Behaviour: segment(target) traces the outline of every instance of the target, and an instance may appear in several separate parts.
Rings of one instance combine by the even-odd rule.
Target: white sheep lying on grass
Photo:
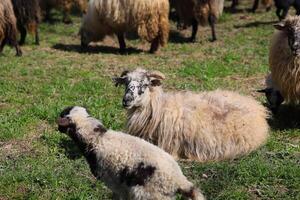
[[[170,200],[176,198],[176,194],[181,194],[185,199],[200,200],[204,200],[203,196],[183,174],[180,168],[174,159],[168,154],[159,148],[141,139],[124,133],[106,129],[99,120],[90,117],[85,108],[79,107],[70,107],[62,111],[58,120],[59,131],[68,134],[76,143],[84,155],[94,176],[101,180],[113,191],[114,199],[147,200]]]
[[[121,76],[113,79],[117,85],[121,84],[125,85],[125,94],[123,100],[123,106],[127,109],[128,117],[127,125],[129,134],[140,137],[160,147],[172,155],[177,158],[196,160],[200,162],[224,160],[247,154],[256,149],[267,141],[269,127],[267,121],[268,112],[263,106],[252,98],[240,95],[233,92],[219,90],[210,92],[195,93],[189,92],[164,93],[160,85],[165,76],[159,72],[153,72],[140,69],[131,72],[127,71],[123,72]]]
[[[273,111],[276,111],[281,103],[284,101],[287,103],[296,104],[300,103],[300,19],[299,15],[294,17],[289,17],[285,20],[273,26],[278,30],[274,35],[271,44],[269,55],[269,65],[271,72],[266,81],[267,89],[260,91],[266,93],[267,98]]]

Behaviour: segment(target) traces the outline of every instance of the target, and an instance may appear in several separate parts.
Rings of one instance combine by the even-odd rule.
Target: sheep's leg
[[[63,22],[66,24],[71,24],[72,22],[70,15],[71,7],[72,9],[72,4],[69,2],[65,2],[64,1],[65,5],[63,5]]]
[[[289,8],[284,8],[282,14],[281,18],[279,19],[281,20],[285,19],[288,13]]]
[[[157,50],[159,49],[159,37],[156,37],[152,42],[151,44],[150,53],[154,53],[158,51]]]
[[[16,56],[22,56],[22,52],[18,43],[17,40],[15,40],[12,42],[12,46],[14,46],[16,50]]]
[[[198,29],[198,21],[195,19],[193,19],[192,24],[192,34],[190,40],[190,42],[195,42],[196,41],[196,37]]]
[[[215,29],[216,17],[214,15],[210,14],[208,20],[211,27],[212,33],[212,39],[211,40],[212,42],[217,40],[216,33],[215,34]]]
[[[251,10],[254,14],[257,9],[259,4],[259,0],[255,0],[253,6]]]
[[[39,40],[39,36],[38,23],[37,23],[35,27],[35,44],[38,45],[40,44]]]
[[[281,14],[281,9],[277,8],[276,10],[276,14],[280,21],[281,21],[281,17],[280,12]]]
[[[19,43],[19,45],[24,45],[25,44],[26,34],[27,36],[27,31],[25,27],[20,25],[19,27],[18,25],[21,36]]]
[[[126,45],[124,35],[123,33],[121,33],[117,34],[120,50],[119,48],[119,50],[121,54],[124,54],[126,51]]]
[[[234,11],[235,10],[237,5],[238,5],[238,0],[232,0],[231,10]]]
[[[1,54],[6,43],[6,38],[4,38],[0,46],[0,52]]]
[[[46,22],[50,22],[51,20],[51,9],[48,9],[48,7],[45,11],[45,16],[44,21]]]

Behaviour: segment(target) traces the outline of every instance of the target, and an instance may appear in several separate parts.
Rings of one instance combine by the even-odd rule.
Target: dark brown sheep
[[[40,20],[40,9],[38,0],[12,0],[13,7],[17,21],[17,27],[21,35],[21,37],[19,43],[21,45],[25,44],[25,40],[27,33],[28,32],[29,32],[35,35],[35,44],[39,46],[39,38],[38,27]]]
[[[0,3],[0,53],[1,53],[6,43],[7,44],[15,47],[17,56],[21,56],[22,52],[18,44],[17,39],[17,35],[16,18],[14,13],[12,4],[10,0],[1,0]]]
[[[88,0],[39,0],[40,5],[42,12],[43,18],[44,16],[44,21],[51,21],[50,13],[52,9],[56,9],[64,11],[63,12],[63,22],[67,24],[72,23],[72,21],[70,17],[70,14],[72,7],[76,6],[82,13],[86,13]]]

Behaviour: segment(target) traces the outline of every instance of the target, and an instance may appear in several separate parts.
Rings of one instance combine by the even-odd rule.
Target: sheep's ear
[[[286,29],[286,26],[284,22],[280,22],[276,24],[274,24],[274,28],[278,30],[282,31]]]
[[[120,85],[126,84],[125,83],[126,76],[129,72],[130,71],[126,70],[124,71],[123,71],[120,77],[113,77],[112,79],[115,84],[116,88],[117,87]]]
[[[162,80],[166,79],[165,78],[165,75],[158,71],[151,71],[153,72],[149,72],[147,76],[148,76],[151,82],[151,86],[160,86],[162,83],[161,84]]]
[[[62,117],[64,118],[60,117],[57,119],[57,123],[59,126],[66,127],[70,125],[70,119],[68,118]]]

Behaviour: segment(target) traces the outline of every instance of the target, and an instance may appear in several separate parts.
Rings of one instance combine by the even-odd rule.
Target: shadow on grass
[[[272,128],[272,129],[281,131],[283,130],[296,129],[300,129],[300,106],[286,105],[281,105],[277,113],[273,115],[273,117],[269,119],[269,124]]]
[[[251,22],[246,24],[240,25],[234,25],[234,28],[238,29],[239,28],[249,28],[263,26],[272,25],[278,22],[279,21],[270,21],[266,22],[256,21],[255,22]]]
[[[64,151],[63,153],[68,157],[66,158],[68,158],[72,160],[75,160],[81,158],[83,156],[81,152],[75,143],[69,138],[62,138],[60,142],[59,143],[59,147],[65,150]]]
[[[82,49],[80,45],[72,44],[62,44],[60,43],[53,46],[51,47],[57,50],[65,51],[69,52],[86,53],[95,54],[99,53],[110,54],[120,54],[119,52],[119,48],[107,46],[88,46],[87,48],[83,49]],[[126,48],[126,54],[137,54],[143,52],[142,50],[130,47],[132,48]]]
[[[172,43],[187,43],[189,42],[189,38],[183,37],[180,33],[179,31],[170,30],[169,37],[169,42]]]

